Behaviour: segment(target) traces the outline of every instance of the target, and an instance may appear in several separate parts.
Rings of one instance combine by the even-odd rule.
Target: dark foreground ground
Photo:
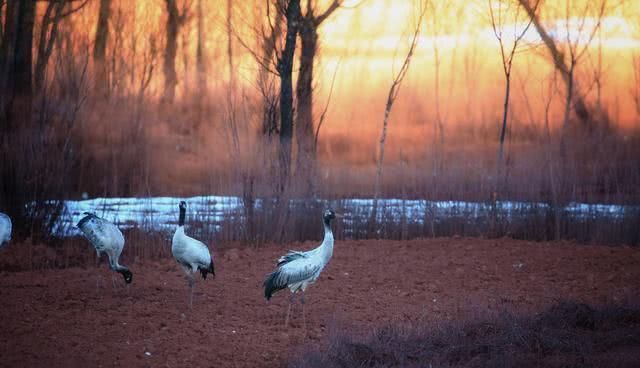
[[[511,240],[437,239],[408,241],[346,241],[337,243],[332,260],[317,283],[308,290],[305,307],[307,327],[305,339],[300,308],[293,309],[292,327],[284,328],[283,323],[289,294],[280,292],[268,303],[263,299],[261,282],[285,247],[269,247],[259,250],[242,249],[217,252],[216,279],[198,280],[193,310],[187,307],[187,285],[178,266],[173,261],[137,262],[131,266],[135,278],[129,290],[112,288],[111,275],[106,266],[25,272],[3,272],[0,276],[0,366],[101,367],[267,367],[308,364],[300,356],[301,352],[327,348],[336,334],[356,339],[384,326],[433,326],[434,331],[462,320],[480,320],[480,316],[509,315],[510,320],[539,313],[562,300],[586,303],[596,308],[624,303],[640,295],[640,250],[626,247],[585,246],[568,243],[535,243]],[[360,350],[366,366],[385,366],[379,361],[371,361],[367,346]],[[638,328],[621,333],[637,342]],[[624,317],[621,327],[632,326],[634,317]],[[290,245],[297,249],[310,249],[315,243]],[[100,288],[96,290],[96,273],[102,276]],[[495,340],[499,344],[510,345],[508,340]],[[118,274],[117,285],[123,285]],[[622,346],[625,355],[630,348]],[[416,358],[432,359],[423,355]]]

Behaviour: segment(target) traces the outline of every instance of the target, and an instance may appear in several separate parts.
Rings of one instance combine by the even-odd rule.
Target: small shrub
[[[339,367],[553,367],[597,367],[601,366],[632,367],[640,360],[640,308],[616,306],[600,308],[573,302],[559,302],[541,313],[533,316],[517,317],[507,312],[484,320],[471,320],[451,323],[437,327],[425,324],[410,326],[389,325],[375,331],[362,338],[351,336],[348,328],[342,328],[340,333],[328,334],[328,340],[321,344],[324,348],[306,344],[296,352],[289,363],[290,367],[328,368]]]

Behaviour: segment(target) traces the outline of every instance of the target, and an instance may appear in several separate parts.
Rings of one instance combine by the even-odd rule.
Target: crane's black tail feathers
[[[212,257],[211,259],[209,267],[210,268],[199,268],[200,271],[203,279],[206,279],[208,273],[211,273],[215,278],[215,271],[213,259]]]
[[[280,276],[280,271],[279,269],[268,275],[263,284],[264,288],[265,288],[264,295],[267,300],[270,300],[273,294],[278,291],[286,288],[287,286],[286,282],[282,282],[282,278]]]

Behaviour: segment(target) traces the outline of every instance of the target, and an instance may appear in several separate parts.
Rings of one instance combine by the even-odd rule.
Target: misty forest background
[[[227,239],[255,242],[298,240],[317,236],[318,199],[379,198],[478,201],[496,205],[504,200],[547,203],[517,230],[490,217],[481,235],[519,235],[535,239],[582,238],[590,241],[615,234],[618,242],[638,244],[640,212],[630,210],[615,224],[594,219],[578,225],[568,220],[562,209],[571,202],[640,204],[640,8],[635,1],[593,0],[392,1],[378,0],[346,1],[278,0],[255,1],[151,0],[0,0],[0,209],[13,218],[15,237],[46,238],[65,208],[62,200],[89,197],[185,196],[211,194],[240,196],[243,206]],[[464,223],[435,228],[433,218],[418,229],[393,228],[375,210],[366,226],[368,236],[406,237],[468,234]],[[301,201],[291,208],[290,199]]]

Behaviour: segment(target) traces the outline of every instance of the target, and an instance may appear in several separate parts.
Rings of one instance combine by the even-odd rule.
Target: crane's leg
[[[189,298],[188,300],[189,308],[192,309],[193,299],[194,286],[195,280],[193,276],[192,269],[190,266],[182,264],[182,268],[184,272],[188,282],[189,288]]]
[[[294,305],[295,299],[295,293],[292,293],[289,299],[289,303],[285,319],[285,328],[287,328],[289,323],[290,314],[292,306],[293,303]]]
[[[96,292],[100,291],[99,290],[99,286],[101,283],[103,284],[102,276],[99,271],[100,261],[100,254],[101,253],[97,252],[96,257]]]
[[[304,296],[305,294],[303,291],[301,294],[302,316],[303,322],[304,337],[305,336],[306,338],[306,333],[307,329],[306,326],[305,307],[305,300]]]
[[[192,309],[193,301],[194,287],[195,281],[192,275],[189,275],[188,278],[188,282],[190,290],[189,303],[189,308]]]

